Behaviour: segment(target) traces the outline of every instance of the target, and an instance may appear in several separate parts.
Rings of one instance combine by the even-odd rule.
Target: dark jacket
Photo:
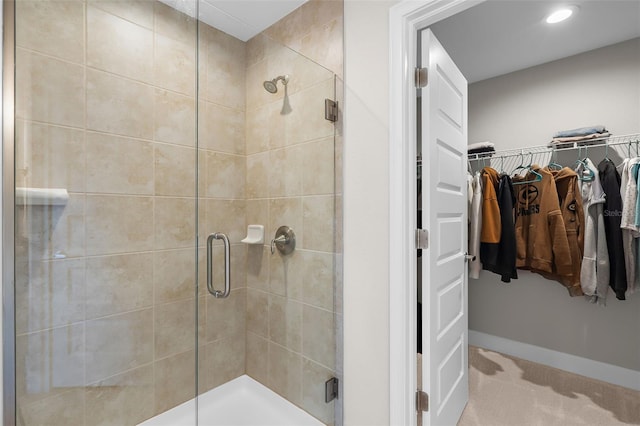
[[[514,210],[515,198],[511,178],[507,175],[500,175],[497,197],[500,213],[501,234],[498,246],[498,254],[496,263],[493,265],[483,265],[483,268],[500,275],[502,281],[508,283],[513,279],[517,279],[516,260],[516,243],[514,219]]]
[[[598,166],[598,170],[601,184],[606,196],[604,207],[604,223],[610,266],[610,276],[609,285],[614,291],[618,300],[625,300],[625,293],[627,289],[627,281],[621,228],[622,204],[622,199],[620,193],[621,180],[615,166],[611,160],[605,158]]]

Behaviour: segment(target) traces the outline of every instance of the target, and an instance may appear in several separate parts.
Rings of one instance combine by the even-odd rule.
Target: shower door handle
[[[208,236],[207,241],[207,287],[209,292],[216,298],[225,298],[229,296],[230,292],[230,246],[228,237],[223,233],[213,233]],[[224,256],[225,278],[225,286],[224,291],[215,290],[213,286],[213,261],[212,257],[213,253],[213,239],[221,239],[224,244]]]

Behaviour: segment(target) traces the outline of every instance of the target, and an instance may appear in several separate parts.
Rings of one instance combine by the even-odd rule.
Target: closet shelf
[[[636,152],[640,143],[640,133],[626,135],[610,136],[602,138],[573,142],[562,143],[554,146],[544,145],[505,150],[496,150],[496,152],[468,154],[468,161],[482,161],[500,159],[504,159],[512,157],[528,156],[538,154],[551,154],[569,150],[582,149],[626,145],[631,149],[634,144]]]

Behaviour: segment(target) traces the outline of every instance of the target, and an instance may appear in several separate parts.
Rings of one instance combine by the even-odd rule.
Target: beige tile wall
[[[247,373],[327,424],[333,424],[336,402],[324,403],[324,382],[336,374],[336,313],[334,309],[336,264],[336,160],[334,124],[324,119],[324,99],[335,99],[334,73],[342,74],[342,1],[320,1],[312,0],[247,42],[246,123],[247,222],[265,224],[266,237],[265,246],[247,248]],[[290,255],[271,254],[268,245],[280,225],[292,226],[296,234],[296,250]],[[279,82],[276,95],[263,90],[262,82],[285,74],[290,76],[287,92],[292,111],[282,115],[285,92]]]
[[[334,287],[336,271],[336,200],[334,126],[324,119],[324,98],[335,98],[333,73],[313,63],[309,58],[342,75],[342,1],[313,0],[246,44],[201,23],[199,38],[198,147],[196,153],[196,80],[195,22],[160,3],[147,1],[73,0],[42,0],[17,3],[17,123],[16,178],[18,186],[67,188],[71,196],[67,206],[18,208],[17,256],[18,410],[20,424],[134,424],[194,397],[195,260],[194,254],[196,178],[199,186],[198,260],[200,289],[198,295],[199,391],[206,391],[246,372],[328,424],[333,421],[334,403],[324,404],[324,381],[336,374]],[[205,240],[210,232],[226,232],[231,239],[233,292],[227,300],[217,300],[205,292]],[[267,245],[248,247],[240,242],[249,223],[265,224],[267,244],[281,224],[292,226],[297,234],[297,250],[290,256],[271,255]],[[262,82],[282,74],[291,75],[287,93],[292,112],[282,115],[284,88],[273,96],[262,89]],[[223,265],[223,249],[216,243],[213,265]],[[221,289],[223,272],[221,266],[214,269],[214,282]]]
[[[343,0],[310,0],[301,7],[297,9],[267,29],[264,33],[274,40],[309,58],[335,73],[341,77],[343,68]]]
[[[245,219],[244,44],[202,24],[200,38],[200,150],[196,153],[196,25],[191,19],[156,1],[41,0],[17,2],[17,112],[16,177],[18,186],[66,188],[71,196],[66,207],[19,207],[17,214],[17,388],[19,425],[135,424],[195,396],[195,313],[196,155],[200,156],[200,242],[211,232],[227,232],[232,240],[234,292],[223,304],[204,291],[204,247],[199,248],[201,292],[198,296],[202,391],[244,373],[246,247],[239,243],[245,228]],[[222,249],[216,246],[216,265],[222,265]],[[222,268],[216,269],[216,286],[222,286]]]

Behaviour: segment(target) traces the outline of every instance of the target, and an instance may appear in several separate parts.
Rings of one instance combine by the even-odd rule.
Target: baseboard
[[[640,371],[633,370],[561,352],[480,332],[469,330],[469,344],[527,360],[598,380],[640,391]]]

